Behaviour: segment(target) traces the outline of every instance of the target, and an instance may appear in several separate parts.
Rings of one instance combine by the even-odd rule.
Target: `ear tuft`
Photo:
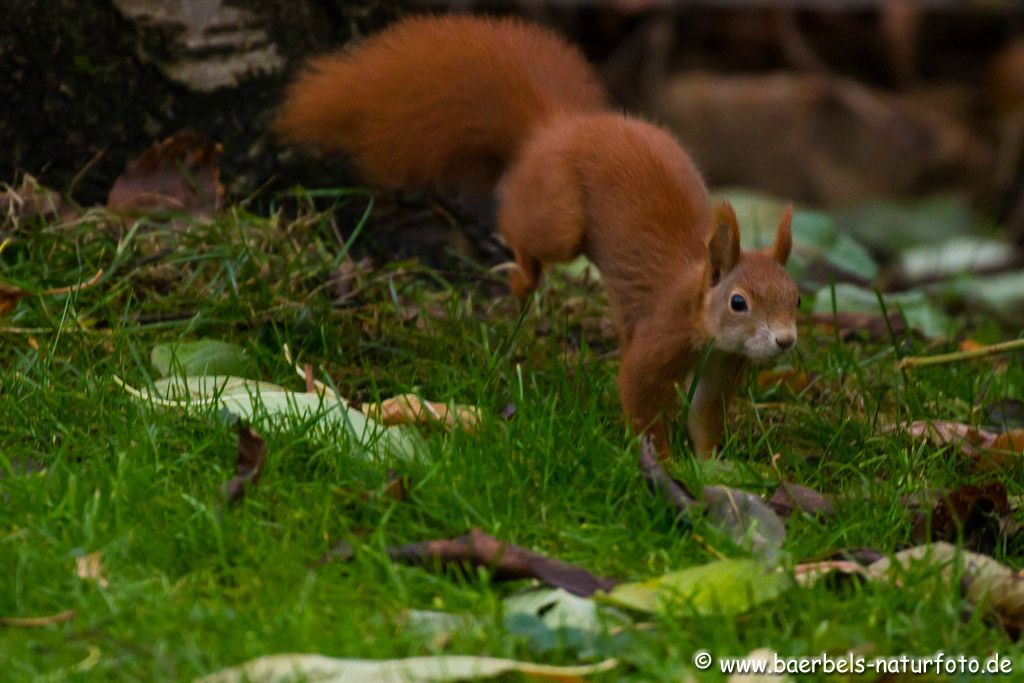
[[[793,207],[790,203],[785,209],[780,220],[772,250],[772,255],[777,262],[781,265],[785,265],[791,252],[792,244],[791,224],[793,213]]]
[[[738,224],[734,210],[728,202],[723,202],[715,208],[714,219],[714,227],[708,247],[711,270],[711,285],[715,285],[736,266],[740,257],[740,238]]]

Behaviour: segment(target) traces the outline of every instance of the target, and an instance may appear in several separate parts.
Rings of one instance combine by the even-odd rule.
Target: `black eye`
[[[797,308],[801,308],[800,307],[802,303],[802,297],[798,295],[797,304]]]
[[[747,300],[741,294],[733,294],[730,300],[730,306],[733,311],[738,312],[744,312],[748,310]]]

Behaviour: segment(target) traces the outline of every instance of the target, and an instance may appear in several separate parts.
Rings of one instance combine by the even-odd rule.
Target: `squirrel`
[[[678,401],[677,383],[700,372],[686,420],[694,449],[702,458],[711,455],[723,436],[725,409],[751,360],[773,359],[795,345],[798,289],[784,268],[790,252],[792,207],[786,209],[778,225],[773,246],[763,251],[742,252],[736,214],[727,202],[713,208],[702,175],[674,137],[654,123],[613,111],[595,72],[579,50],[548,29],[517,19],[457,15],[409,17],[346,49],[314,59],[286,91],[275,129],[281,139],[348,153],[368,180],[385,189],[425,187],[493,192],[498,202],[497,227],[516,258],[508,277],[513,294],[524,304],[539,284],[542,266],[586,255],[600,271],[619,338],[621,355],[618,383],[623,410],[636,432],[648,434],[662,459],[669,456],[670,411]]]

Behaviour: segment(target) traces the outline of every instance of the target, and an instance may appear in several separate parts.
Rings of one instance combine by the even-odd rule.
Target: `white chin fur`
[[[763,330],[753,338],[749,339],[745,345],[744,354],[753,359],[768,360],[776,358],[784,354],[787,350],[778,346],[774,339],[774,335],[767,330]]]

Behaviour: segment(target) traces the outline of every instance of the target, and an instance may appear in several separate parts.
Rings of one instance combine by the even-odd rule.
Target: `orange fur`
[[[489,189],[510,161],[528,132],[546,117],[557,112],[598,110],[605,106],[604,89],[581,53],[551,32],[518,20],[448,16],[410,18],[343,51],[316,58],[286,93],[276,130],[285,139],[349,152],[372,182],[389,187],[472,184]]]
[[[741,253],[735,214],[727,204],[712,210],[705,184],[690,158],[669,133],[640,119],[609,112],[595,74],[578,51],[547,30],[516,20],[454,16],[406,19],[348,50],[317,59],[287,92],[276,131],[288,140],[348,151],[372,182],[388,187],[437,185],[494,189],[500,201],[497,224],[517,260],[509,282],[517,298],[524,301],[538,285],[543,265],[586,254],[601,271],[621,340],[620,392],[624,410],[637,431],[650,431],[661,454],[668,454],[668,416],[677,396],[677,384],[692,372],[707,343],[716,341],[707,376],[700,378],[688,424],[697,451],[706,456],[722,437],[724,407],[750,357],[770,357],[795,341],[796,287],[781,268],[790,252],[789,213],[782,221],[771,253]],[[740,291],[749,299],[749,311],[731,311],[729,300]]]

